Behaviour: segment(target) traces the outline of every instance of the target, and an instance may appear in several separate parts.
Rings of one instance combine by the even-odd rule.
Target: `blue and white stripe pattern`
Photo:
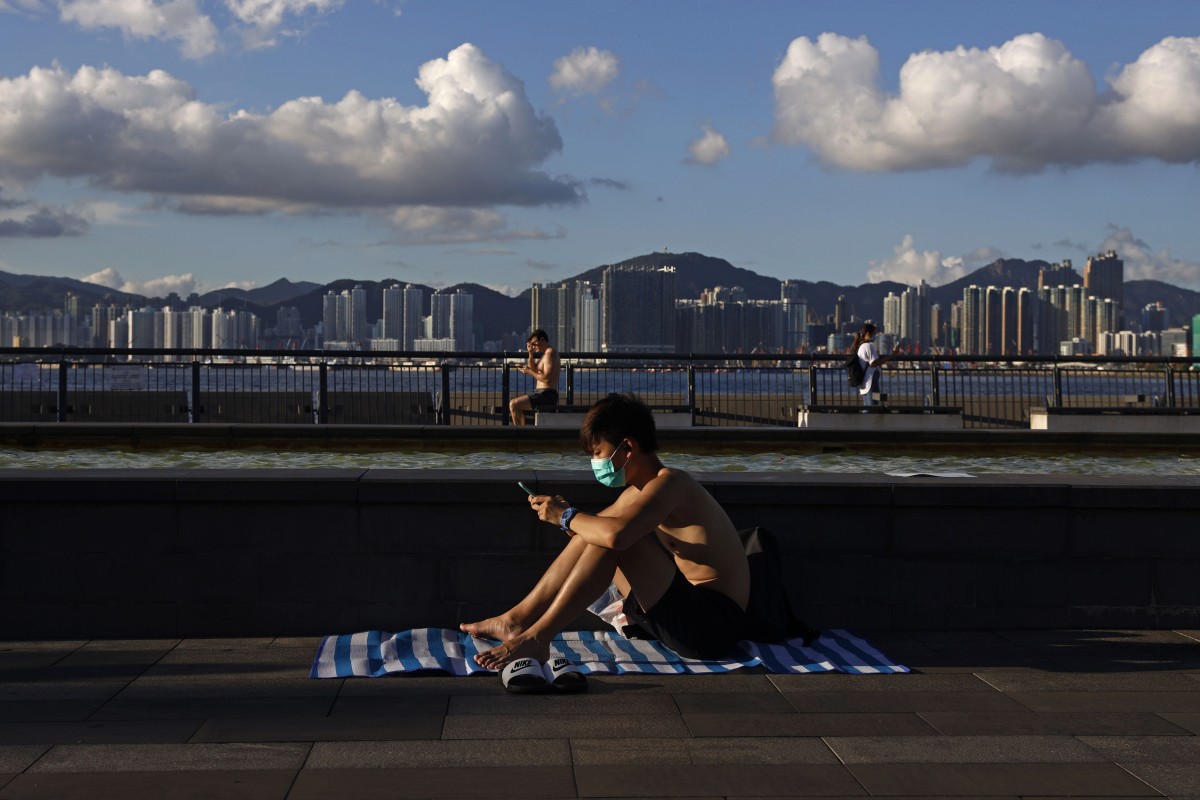
[[[745,667],[761,667],[767,672],[780,674],[834,672],[857,674],[906,673],[908,668],[895,663],[864,640],[844,630],[830,630],[806,648],[800,639],[774,644],[743,641],[729,659],[704,661],[683,658],[654,640],[630,640],[611,632],[580,631],[564,632],[552,641],[551,658],[564,657],[589,674],[696,674],[728,672]],[[492,648],[496,643],[449,629],[421,628],[394,634],[376,631],[324,637],[309,675],[313,678],[376,677],[392,673],[438,671],[460,676],[491,672],[477,665],[472,656]]]

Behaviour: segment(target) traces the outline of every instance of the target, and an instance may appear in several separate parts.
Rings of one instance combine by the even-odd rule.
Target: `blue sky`
[[[149,295],[267,284],[275,280],[396,279],[440,286],[471,280],[509,293],[656,250],[701,252],[772,277],[854,284],[883,279],[945,283],[1000,256],[1055,261],[1115,249],[1126,259],[1127,278],[1154,278],[1200,290],[1200,4],[1192,2],[750,2],[459,2],[455,0],[0,0],[0,271],[75,277]]]

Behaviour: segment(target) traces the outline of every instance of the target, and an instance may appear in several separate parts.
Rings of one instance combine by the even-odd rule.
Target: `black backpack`
[[[746,638],[762,642],[778,642],[797,637],[803,638],[805,647],[819,637],[819,631],[809,627],[795,616],[788,598],[784,582],[780,555],[777,543],[769,531],[762,526],[738,531],[744,547],[750,572],[750,593],[746,611]]]
[[[849,386],[857,388],[861,386],[865,379],[865,372],[862,361],[858,358],[857,353],[852,353],[846,361],[844,365],[846,371]]]

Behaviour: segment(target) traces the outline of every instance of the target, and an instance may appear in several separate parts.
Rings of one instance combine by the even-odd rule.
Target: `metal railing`
[[[508,401],[535,388],[532,380],[514,369],[525,359],[522,353],[444,353],[187,350],[101,350],[85,348],[0,348],[0,423],[67,422],[424,425],[509,425]],[[980,359],[966,356],[896,356],[884,373],[882,390],[890,407],[961,408],[966,428],[1028,428],[1031,408],[1132,410],[1152,414],[1154,409],[1200,409],[1200,367],[1187,358],[1028,357]],[[612,391],[633,391],[656,410],[690,414],[692,424],[704,426],[795,426],[801,409],[860,406],[858,391],[847,385],[841,354],[667,355],[563,354],[559,409],[580,410]]]

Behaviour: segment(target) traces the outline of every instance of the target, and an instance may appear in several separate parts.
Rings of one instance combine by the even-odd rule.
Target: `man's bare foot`
[[[460,624],[460,631],[465,632],[475,637],[504,642],[524,632],[525,627],[506,615],[501,615],[477,622]]]
[[[533,658],[544,663],[549,659],[550,650],[548,642],[540,642],[531,637],[523,635],[517,635],[498,646],[475,656],[475,660],[479,665],[491,670],[499,670],[506,664],[518,658]]]

